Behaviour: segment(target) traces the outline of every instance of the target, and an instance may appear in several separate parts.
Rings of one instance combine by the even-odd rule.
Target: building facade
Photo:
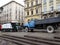
[[[25,0],[25,19],[26,23],[28,20],[33,18],[34,19],[44,19],[49,18],[56,17],[60,16],[60,0],[32,0],[34,1],[30,0]]]
[[[42,0],[42,19],[49,18],[56,17],[60,16],[60,0]]]
[[[26,22],[32,19],[41,19],[41,14],[42,10],[41,7],[42,7],[41,3],[42,5],[41,0],[26,0],[24,1],[25,3],[25,22]]]
[[[0,16],[0,22],[1,24],[5,23],[14,22],[19,23],[23,23],[24,17],[24,6],[14,1],[12,1],[2,6],[3,7],[3,11]]]

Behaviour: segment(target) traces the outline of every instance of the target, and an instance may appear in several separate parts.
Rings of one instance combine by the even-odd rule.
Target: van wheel
[[[12,30],[9,31],[12,32]]]
[[[49,33],[53,33],[54,31],[54,27],[52,26],[48,26],[47,29],[48,34]]]
[[[2,30],[2,32],[5,32],[5,30]]]

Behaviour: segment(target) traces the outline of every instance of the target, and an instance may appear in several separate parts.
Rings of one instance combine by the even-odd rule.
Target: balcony
[[[39,4],[31,6],[24,8],[27,9],[32,8],[37,6],[41,6],[43,4]]]
[[[53,1],[54,0],[50,0],[49,3],[52,3]]]
[[[43,15],[51,14],[55,12],[56,11],[45,11],[47,12],[42,12]]]

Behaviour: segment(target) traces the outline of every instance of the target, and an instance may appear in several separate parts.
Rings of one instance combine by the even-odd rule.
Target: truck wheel
[[[54,27],[52,26],[48,26],[47,29],[48,34],[49,33],[53,33],[54,31]]]
[[[25,27],[25,28],[24,32],[28,32],[28,27]]]
[[[31,31],[32,33],[34,29],[31,29]]]

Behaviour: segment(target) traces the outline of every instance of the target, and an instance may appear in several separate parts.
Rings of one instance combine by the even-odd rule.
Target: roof
[[[35,20],[35,24],[44,24],[55,23],[60,22],[60,17],[53,17],[55,18],[51,18],[40,20]]]
[[[14,2],[22,6],[23,8],[24,6],[23,5],[15,1],[11,1],[6,4],[0,7],[3,7],[13,2]]]

